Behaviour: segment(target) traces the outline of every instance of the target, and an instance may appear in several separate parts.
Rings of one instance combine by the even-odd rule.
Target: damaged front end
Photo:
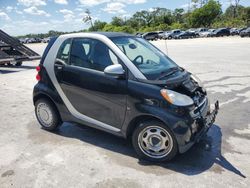
[[[188,106],[180,106],[173,104],[167,103],[166,109],[170,107],[177,109],[175,112],[182,112],[182,114],[177,113],[177,117],[179,114],[180,116],[173,127],[173,130],[178,138],[179,146],[180,153],[183,153],[189,149],[194,143],[199,141],[207,132],[213,124],[218,113],[219,107],[219,101],[216,101],[214,105],[210,105],[210,102],[207,96],[207,93],[198,78],[183,69],[179,69],[179,70],[165,80],[161,80],[161,83],[158,81],[157,85],[161,86],[167,91],[173,91],[182,95],[186,96],[192,100],[192,104]]]

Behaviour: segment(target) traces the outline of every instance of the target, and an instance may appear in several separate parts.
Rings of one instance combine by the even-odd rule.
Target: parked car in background
[[[164,37],[164,31],[157,31],[158,35],[158,39],[163,39]]]
[[[139,37],[142,37],[143,33],[139,32],[138,31],[135,35]]]
[[[208,31],[208,29],[206,28],[198,28],[196,31],[196,35],[198,36],[202,36],[203,33]]]
[[[248,28],[245,27],[243,28],[238,29],[239,33],[244,30]]]
[[[217,37],[230,36],[230,32],[229,29],[225,28],[220,28],[211,33],[211,37]]]
[[[200,37],[210,37],[211,35],[216,29],[209,29],[208,31],[202,32],[200,33]]]
[[[26,44],[29,38],[21,38],[19,39],[20,43],[25,44]]]
[[[196,38],[196,34],[193,32],[183,31],[182,30],[180,34],[179,32],[179,34],[174,36],[174,39],[185,39],[192,38]]]
[[[27,42],[25,43],[37,43],[37,42],[36,38],[31,38],[27,39]]]
[[[168,33],[165,33],[165,38],[170,40],[171,39],[175,38],[173,37],[180,34],[181,32],[181,30],[179,29],[175,29],[177,30],[173,30]]]
[[[242,37],[246,37],[246,36],[250,37],[250,27],[248,27],[248,28],[240,32],[240,36]]]
[[[144,34],[143,33],[142,38],[143,38],[147,40],[157,40],[158,38],[158,33],[156,32],[148,32]]]
[[[163,39],[166,40],[168,36],[168,34],[172,31],[165,31],[163,34]]]
[[[43,38],[41,42],[46,43],[48,43],[50,41],[50,37],[46,37],[48,38]]]
[[[33,38],[28,38],[26,42],[27,44],[30,43],[35,43],[35,39]]]
[[[239,35],[239,30],[236,28],[231,28],[230,31],[230,35],[234,36],[235,35]]]

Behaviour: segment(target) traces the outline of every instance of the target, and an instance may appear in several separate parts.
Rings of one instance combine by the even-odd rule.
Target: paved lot
[[[221,38],[217,39],[198,39],[153,42],[180,65],[199,76],[203,80],[212,100],[219,99],[221,103],[221,109],[215,125],[210,130],[207,137],[185,154],[179,156],[171,162],[160,164],[151,164],[138,161],[129,143],[117,137],[86,127],[73,126],[65,123],[57,133],[50,133],[40,129],[35,117],[32,101],[32,92],[33,86],[36,82],[35,78],[36,72],[34,68],[39,62],[24,63],[24,67],[18,68],[13,67],[9,68],[0,67],[0,181],[0,187],[130,187],[239,187],[250,187],[250,65],[250,38]],[[41,54],[45,45],[29,45]]]

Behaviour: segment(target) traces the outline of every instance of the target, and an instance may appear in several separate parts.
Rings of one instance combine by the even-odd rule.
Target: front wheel
[[[61,123],[62,124],[60,116],[52,102],[48,101],[50,100],[45,99],[41,98],[43,99],[38,99],[35,103],[35,112],[37,119],[44,130],[53,131],[60,127]]]
[[[173,134],[166,125],[160,122],[156,121],[152,120],[154,121],[148,121],[140,124],[135,130],[133,134],[132,139],[133,146],[135,150],[139,157],[139,158],[144,159],[150,161],[157,162],[168,161],[175,157],[178,152],[178,145],[175,138]]]

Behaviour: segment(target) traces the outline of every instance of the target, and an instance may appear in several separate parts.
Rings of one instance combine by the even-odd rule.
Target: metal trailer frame
[[[6,33],[4,31],[0,30],[0,65],[3,64],[10,64],[14,62],[17,65],[21,65],[23,61],[28,61],[40,59],[41,57],[40,55],[24,45],[17,39],[13,37],[12,37]]]

